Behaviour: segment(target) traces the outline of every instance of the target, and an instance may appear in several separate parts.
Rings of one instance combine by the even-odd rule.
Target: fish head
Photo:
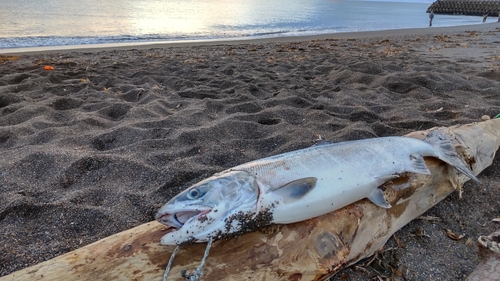
[[[244,171],[228,171],[219,173],[196,184],[174,197],[159,210],[155,220],[176,230],[164,236],[160,244],[169,245],[181,244],[189,242],[198,242],[207,241],[209,236],[219,231],[223,232],[228,230],[224,221],[227,216],[236,212],[257,212],[257,205],[259,194],[259,187],[255,178],[252,174]]]

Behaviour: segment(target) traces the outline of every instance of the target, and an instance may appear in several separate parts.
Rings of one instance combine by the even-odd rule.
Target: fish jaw
[[[181,245],[208,241],[209,237],[221,232],[225,231],[225,225],[224,220],[228,210],[219,206],[214,206],[213,208],[199,212],[199,209],[186,211],[186,209],[180,210],[178,208],[176,213],[167,213],[161,216],[156,220],[175,229],[174,230],[161,237],[160,243],[163,245]]]
[[[207,242],[210,237],[215,237],[217,233],[225,231],[224,220],[218,220],[218,221],[210,223],[210,228],[205,230],[204,233],[198,233],[196,232],[206,228],[203,226],[201,226],[192,222],[188,224],[184,225],[179,229],[168,233],[163,236],[160,241],[160,244],[165,245],[184,245],[194,243],[198,243]]]
[[[228,239],[261,228],[256,226],[262,220],[256,219],[259,215],[259,211],[257,207],[257,202],[243,202],[237,209],[227,210],[222,210],[217,207],[206,214],[206,216],[190,220],[184,224],[181,228],[177,229],[166,234],[160,239],[160,244],[165,245],[181,245],[206,242],[211,238],[216,240],[223,239]],[[270,224],[272,217],[265,223],[262,226]]]
[[[175,229],[180,229],[185,224],[195,219],[199,219],[205,216],[214,208],[211,206],[202,205],[188,206],[179,206],[168,204],[166,204],[159,210],[155,217],[156,220],[160,223]]]

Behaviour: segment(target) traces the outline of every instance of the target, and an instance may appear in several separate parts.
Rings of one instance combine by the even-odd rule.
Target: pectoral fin
[[[283,198],[283,200],[286,204],[298,200],[304,196],[316,186],[317,178],[313,177],[308,177],[296,180],[295,180],[284,185],[273,189],[269,191]]]
[[[378,206],[382,208],[390,208],[392,207],[386,199],[383,193],[380,189],[376,188],[367,198],[373,203]]]

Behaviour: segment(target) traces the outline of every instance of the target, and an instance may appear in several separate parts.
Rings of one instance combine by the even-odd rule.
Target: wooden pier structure
[[[430,5],[427,10],[427,14],[432,11],[436,14],[463,15],[483,16],[487,14],[488,16],[497,17],[500,12],[500,0],[437,0]]]

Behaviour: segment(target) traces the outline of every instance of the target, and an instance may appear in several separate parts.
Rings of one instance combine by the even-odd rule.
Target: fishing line
[[[175,256],[179,250],[179,245],[177,245],[177,246],[172,254],[170,258],[167,266],[165,270],[165,272],[163,276],[163,281],[167,281],[168,274],[173,263]]]
[[[202,274],[202,270],[208,256],[212,243],[212,237],[210,236],[206,247],[204,255],[200,264],[195,271],[195,272],[188,275],[185,274],[185,271],[182,275],[186,280],[191,281],[198,281]]]
[[[188,275],[185,270],[181,270],[181,276],[185,278],[186,280],[191,281],[198,281],[202,274],[203,267],[209,254],[213,240],[210,236],[205,250],[205,251],[204,255],[200,264],[194,272]],[[167,281],[168,274],[170,270],[173,263],[173,261],[179,249],[179,245],[177,245],[169,260],[168,264],[165,270],[165,272],[163,276],[163,281]]]

